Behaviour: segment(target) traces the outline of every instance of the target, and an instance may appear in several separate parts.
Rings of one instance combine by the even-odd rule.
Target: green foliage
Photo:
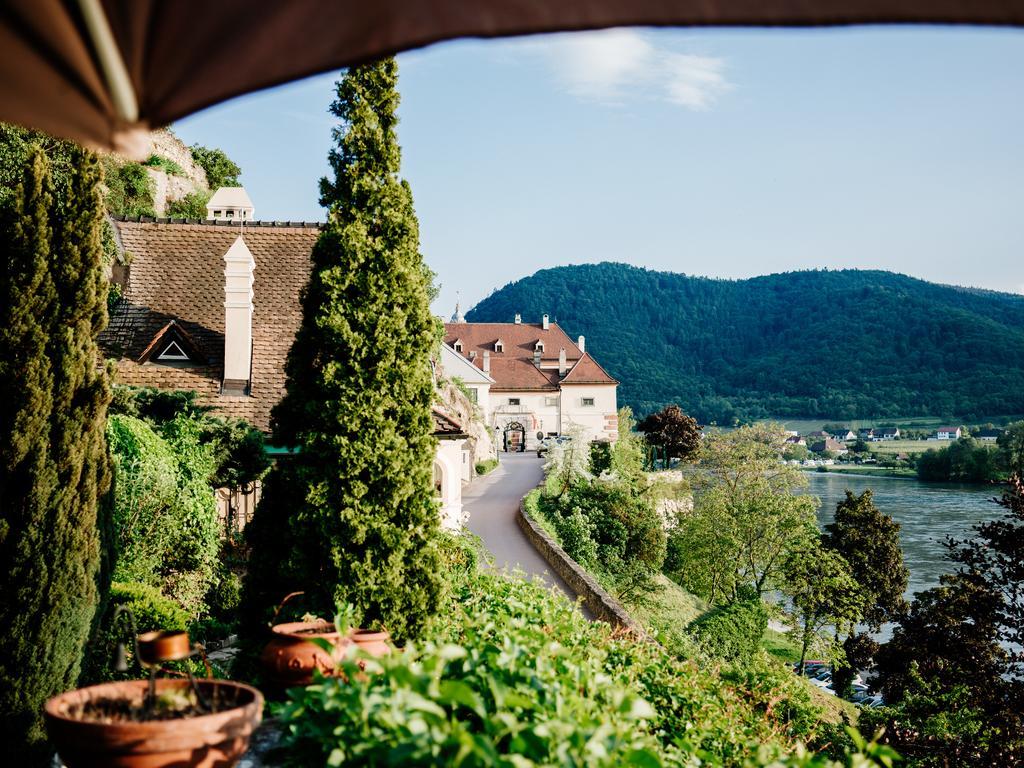
[[[937,450],[929,450],[919,456],[917,462],[917,472],[920,479],[930,481],[959,482],[988,482],[1000,478],[1003,474],[1000,458],[1000,453],[997,447],[980,443],[969,437],[964,437],[949,445]]]
[[[112,415],[108,425],[109,442],[116,469],[114,524],[117,557],[114,575],[118,581],[145,584],[158,588],[196,619],[205,611],[204,599],[213,581],[220,539],[214,494],[208,482],[216,466],[212,448],[200,442],[200,424],[186,416],[180,416],[162,426],[159,434],[147,423],[133,417]]]
[[[788,554],[784,568],[784,590],[791,600],[802,647],[799,663],[801,672],[808,651],[821,630],[831,625],[837,627],[837,632],[850,629],[861,617],[865,600],[848,564],[842,556],[833,550],[823,549],[816,543],[802,550],[793,550]]]
[[[183,175],[184,173],[181,167],[174,161],[161,155],[151,154],[141,165],[164,171],[167,175]]]
[[[110,472],[103,426],[110,394],[106,372],[98,367],[96,337],[106,322],[106,289],[102,271],[100,172],[95,155],[61,143],[27,150],[20,181],[13,195],[0,205],[0,241],[5,249],[0,264],[0,436],[0,563],[0,624],[4,651],[0,660],[0,729],[7,759],[19,765],[48,764],[40,714],[45,699],[74,686],[79,672],[81,655],[107,575],[101,551],[101,500],[109,486]],[[59,164],[68,160],[67,174],[54,177],[46,153],[52,148]],[[7,162],[14,156],[2,153],[0,160]]]
[[[784,416],[816,417],[838,421],[908,415],[961,416],[1024,413],[1024,297],[934,284],[882,271],[856,270],[791,272],[743,280],[719,280],[648,270],[623,264],[605,263],[548,268],[501,288],[466,314],[470,322],[509,322],[516,312],[535,317],[549,311],[570,336],[586,334],[589,350],[621,384],[618,398],[638,413],[649,414],[670,403],[678,403],[703,423],[723,424]],[[850,369],[851,361],[871,361],[857,367],[856,375],[837,375]],[[843,322],[821,322],[823,307]],[[879,322],[879,318],[898,318],[901,322]]]
[[[696,420],[684,413],[679,405],[667,405],[660,411],[649,415],[638,424],[639,431],[644,433],[648,442],[662,449],[667,459],[688,459],[696,455],[700,446],[700,428]]]
[[[673,556],[668,574],[689,590],[713,603],[732,601],[744,587],[752,587],[761,595],[781,586],[783,565],[787,554],[817,538],[816,498],[795,492],[807,485],[802,471],[779,462],[786,434],[776,425],[765,424],[712,434],[703,440],[693,481],[695,492],[693,510],[680,516],[673,532]]]
[[[494,458],[490,458],[480,462],[477,462],[475,466],[475,471],[478,476],[480,476],[488,474],[498,466],[498,460]]]
[[[123,161],[109,154],[102,159],[103,171],[103,182],[106,188],[104,199],[107,210],[113,215],[129,217],[141,216],[156,217],[154,200],[155,190],[155,183],[143,166],[137,163]]]
[[[167,216],[202,220],[207,219],[207,204],[211,196],[209,192],[199,190],[188,193],[180,199],[168,201],[166,209]]]
[[[761,661],[741,673],[727,670],[722,674],[675,660],[659,646],[616,635],[604,623],[587,621],[562,597],[537,584],[491,572],[467,573],[467,581],[456,580],[459,598],[438,624],[432,641],[376,662],[369,662],[375,674],[364,675],[349,661],[342,667],[349,680],[325,679],[305,689],[294,689],[280,717],[287,729],[285,754],[289,764],[525,766],[685,766],[701,764],[729,766],[840,766],[793,744],[798,739],[815,739],[819,713],[794,675]],[[889,765],[876,745],[859,744],[872,758],[848,756],[850,766]]]
[[[1024,477],[1024,421],[1017,421],[1007,427],[997,440],[997,444],[1002,454],[1002,462],[1009,473]]]
[[[871,490],[866,490],[859,497],[847,490],[845,499],[838,503],[833,522],[826,526],[821,545],[840,554],[846,562],[864,597],[863,619],[876,633],[883,624],[902,614],[906,608],[905,593],[910,573],[904,563],[899,534],[900,526],[888,515],[884,514],[875,506]]]
[[[592,441],[589,446],[590,452],[590,473],[597,475],[610,470],[612,465],[612,444],[607,441]]]
[[[114,622],[114,613],[120,605],[130,610],[139,633],[154,630],[187,630],[189,623],[189,615],[173,601],[166,597],[155,587],[146,584],[115,582],[110,585],[106,609],[98,622],[99,630],[90,641],[85,658],[84,681],[89,684],[120,679],[124,680],[137,678],[140,672],[134,664],[134,651],[130,621],[123,614]],[[116,649],[119,643],[124,643],[128,655],[129,671],[119,672],[113,668]]]
[[[302,295],[303,319],[286,363],[287,395],[273,412],[274,443],[302,449],[279,468],[275,491],[268,487],[255,516],[265,518],[252,532],[253,558],[246,601],[256,622],[288,592],[302,589],[321,611],[339,602],[352,603],[362,624],[383,624],[400,640],[419,636],[444,600],[438,549],[439,514],[432,490],[432,468],[436,444],[430,412],[433,394],[430,358],[436,333],[409,186],[399,179],[400,151],[396,138],[397,66],[393,58],[349,69],[338,83],[332,112],[340,121],[330,159],[334,179],[321,181],[322,203],[329,208],[329,219],[312,252],[312,275]]]
[[[999,501],[1006,511],[1002,518],[977,525],[973,539],[947,542],[948,556],[959,569],[942,577],[940,586],[918,593],[908,614],[900,619],[890,640],[877,654],[879,681],[892,708],[881,714],[891,726],[891,741],[902,746],[920,765],[1020,765],[1024,751],[1024,653],[1024,571],[1024,486],[1015,475]]]
[[[760,647],[762,638],[767,627],[768,617],[766,608],[758,596],[752,599],[738,600],[710,611],[699,618],[690,626],[690,631],[709,655],[731,661],[750,658]]]
[[[209,189],[215,191],[221,187],[235,187],[240,186],[238,178],[242,171],[222,150],[214,148],[212,149],[196,144],[190,147],[192,158],[205,172]],[[205,209],[202,215],[205,219]]]

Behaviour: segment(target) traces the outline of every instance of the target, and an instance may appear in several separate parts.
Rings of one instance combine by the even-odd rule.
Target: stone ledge
[[[522,502],[520,502],[517,523],[533,546],[558,576],[579,596],[595,618],[609,624],[613,627],[626,629],[646,639],[647,633],[609,593],[587,572],[567,554],[564,550],[527,512]]]

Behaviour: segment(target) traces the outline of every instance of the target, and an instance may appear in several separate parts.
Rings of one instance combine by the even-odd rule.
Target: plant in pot
[[[196,680],[189,671],[187,679],[157,679],[157,672],[164,663],[186,659],[197,653],[186,632],[157,630],[138,634],[132,617],[136,661],[149,671],[149,679],[112,682],[66,692],[47,701],[44,711],[48,735],[66,768],[156,768],[160,766],[196,766],[202,768],[227,768],[236,764],[247,749],[252,734],[262,719],[263,696],[257,689],[241,683],[212,679]],[[126,668],[124,647],[118,647],[118,666]],[[129,610],[119,607],[114,620],[123,611],[131,617]]]
[[[351,645],[372,657],[378,658],[391,653],[390,634],[386,631],[353,627],[354,605],[340,605],[333,623],[315,616],[306,615],[299,621],[271,624],[272,636],[260,657],[264,677],[276,693],[282,693],[286,688],[309,685],[315,680],[316,671],[325,676],[335,675],[339,660],[345,657]],[[297,592],[287,595],[279,606],[272,622],[276,620],[287,601],[304,593]]]

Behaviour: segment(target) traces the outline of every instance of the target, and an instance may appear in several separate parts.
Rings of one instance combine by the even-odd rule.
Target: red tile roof
[[[492,356],[490,374],[495,382],[490,388],[491,392],[513,391],[548,391],[557,392],[559,385],[558,369],[538,369],[531,359],[511,359],[498,356],[497,360]],[[479,357],[475,362],[480,362]]]
[[[581,359],[574,365],[562,381],[561,384],[618,384],[617,380],[613,378],[591,357],[589,353],[585,353]]]
[[[432,415],[434,426],[434,435],[442,439],[455,439],[466,436],[460,423],[453,418],[435,406],[432,410]]]
[[[542,362],[557,362],[561,348],[566,350],[568,360],[574,361],[580,358],[582,354],[574,341],[555,323],[551,323],[546,331],[541,324],[489,323],[445,323],[445,342],[451,344],[458,340],[462,342],[462,354],[468,357],[469,352],[475,350],[477,354],[477,365],[481,365],[482,352],[489,351],[492,360],[497,356],[513,357],[533,360],[536,341],[544,342],[544,349],[541,356]],[[494,351],[494,342],[500,339],[503,343],[504,351],[499,353]]]

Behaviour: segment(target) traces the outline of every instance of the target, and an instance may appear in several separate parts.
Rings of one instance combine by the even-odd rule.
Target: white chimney
[[[490,375],[490,355],[489,351],[484,350],[483,353],[483,372]]]
[[[548,330],[550,326],[549,316],[546,312],[542,317],[542,326],[544,330]]]
[[[238,236],[224,256],[225,265],[225,330],[223,394],[247,396],[251,375],[252,351],[252,329],[254,269],[255,263],[252,255],[241,236]]]
[[[585,338],[583,335],[579,335],[577,345],[581,353],[585,353],[586,349],[585,348]]]
[[[516,313],[514,319],[514,323],[517,324],[521,324],[522,320],[521,314],[520,313]]]
[[[567,365],[567,357],[565,348],[564,347],[560,349],[559,358],[559,374],[562,378],[566,375]]]

